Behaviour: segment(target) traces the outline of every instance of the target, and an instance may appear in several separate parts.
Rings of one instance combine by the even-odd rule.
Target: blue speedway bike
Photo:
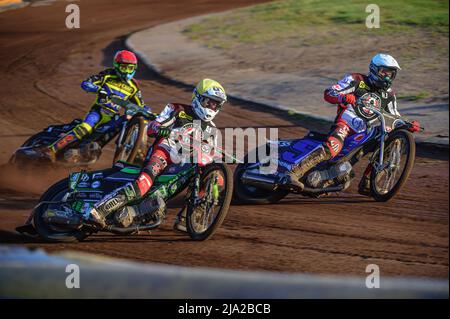
[[[407,130],[412,125],[405,118],[387,113],[377,107],[379,98],[373,94],[360,100],[354,108],[356,113],[363,115],[367,120],[368,129],[363,132],[347,137],[341,153],[333,159],[320,164],[305,174],[300,180],[305,186],[301,189],[287,182],[286,173],[295,165],[301,162],[303,158],[322,144],[326,140],[326,135],[315,132],[310,132],[301,139],[270,141],[264,146],[266,152],[259,152],[255,149],[255,154],[267,154],[259,157],[255,156],[256,162],[250,163],[248,153],[243,163],[238,165],[234,174],[234,197],[238,203],[266,204],[278,202],[290,193],[295,193],[312,197],[318,197],[324,194],[343,191],[347,189],[355,175],[353,168],[362,158],[369,157],[370,175],[370,191],[368,195],[372,197],[377,201],[387,201],[396,195],[405,183],[409,176],[414,164],[415,152],[415,141],[412,133]],[[270,147],[278,147],[278,158],[272,158],[268,156]],[[262,169],[271,165],[276,166],[276,171],[268,174]]]

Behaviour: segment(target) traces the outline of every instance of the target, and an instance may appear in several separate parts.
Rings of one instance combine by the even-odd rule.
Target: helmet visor
[[[136,64],[119,64],[118,68],[121,73],[131,74],[132,73],[136,70]]]
[[[208,97],[203,97],[201,103],[203,107],[216,111],[220,110],[224,103],[224,101],[218,101]]]
[[[393,68],[379,67],[378,74],[380,78],[384,79],[389,78],[387,79],[391,79],[395,78],[395,76],[396,70],[392,69]]]

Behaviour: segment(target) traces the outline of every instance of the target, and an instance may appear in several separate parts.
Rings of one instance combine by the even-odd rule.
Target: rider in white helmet
[[[373,57],[370,63],[369,68],[368,81],[370,85],[376,88],[383,90],[389,90],[396,76],[398,70],[402,70],[401,69],[398,63],[392,56],[387,54],[379,53]]]
[[[172,164],[174,153],[179,153],[180,149],[174,140],[168,138],[173,129],[189,129],[192,125],[194,121],[200,122],[201,129],[207,137],[204,141],[210,145],[212,151],[216,146],[216,137],[214,133],[215,126],[212,121],[220,111],[227,99],[225,91],[221,84],[211,79],[203,79],[197,85],[193,92],[191,105],[178,103],[169,103],[158,116],[155,120],[149,123],[148,128],[148,135],[156,136],[159,139],[154,143],[151,154],[147,154],[143,169],[137,179],[116,190],[112,193],[107,195],[101,200],[95,204],[93,209],[90,211],[91,221],[101,227],[105,227],[105,217],[111,213],[125,206],[130,202],[142,197],[148,192],[156,178],[168,165]],[[182,227],[179,227],[180,230],[186,230]]]
[[[305,187],[299,180],[305,173],[322,162],[331,159],[339,154],[343,147],[345,139],[350,135],[361,133],[367,129],[367,122],[370,118],[364,118],[364,115],[356,113],[353,107],[358,99],[365,96],[374,93],[379,97],[379,104],[383,110],[395,115],[400,115],[397,109],[397,104],[396,97],[391,87],[397,73],[401,69],[398,62],[390,55],[382,53],[374,55],[370,63],[368,74],[354,73],[346,74],[342,79],[332,86],[326,89],[324,93],[324,98],[327,102],[338,105],[337,114],[333,125],[326,140],[321,147],[317,149],[304,158],[298,165],[294,167],[288,175],[288,183],[295,185],[300,188]],[[359,192],[366,195],[370,186],[368,177],[372,167],[368,167],[360,184]],[[416,131],[420,129],[419,122],[413,121],[413,126],[411,130]]]

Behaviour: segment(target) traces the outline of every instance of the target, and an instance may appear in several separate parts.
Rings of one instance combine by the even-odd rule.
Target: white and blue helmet
[[[388,89],[391,85],[396,76],[397,71],[401,69],[397,61],[390,55],[382,53],[379,53],[374,56],[370,62],[368,79],[372,85],[380,89]],[[390,73],[390,75],[386,75],[385,72]]]

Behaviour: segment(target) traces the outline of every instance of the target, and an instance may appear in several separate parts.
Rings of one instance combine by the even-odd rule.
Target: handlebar
[[[385,130],[385,118],[387,118],[391,119],[395,124],[395,121],[400,121],[400,124],[395,126],[396,127],[404,126],[405,125],[409,127],[412,125],[411,121],[402,116],[397,115],[375,108],[374,107],[363,102],[363,100],[360,96],[355,104],[356,107],[363,107],[368,110],[374,113],[380,121],[382,125],[382,129]],[[421,127],[420,126],[420,131],[423,132],[425,128]]]
[[[147,117],[151,120],[154,120],[156,117],[156,115],[150,111],[129,101],[123,99],[117,96],[112,95],[114,96],[110,96],[110,98],[111,102],[118,105],[122,107],[126,110],[126,114],[129,115],[134,115],[138,113],[140,113]]]
[[[168,138],[174,141],[180,142],[182,147],[188,146],[190,152],[197,151],[197,152],[205,154],[202,146],[211,146],[211,144],[205,140],[199,140],[197,144],[192,142],[196,140],[192,133],[185,132],[174,129]],[[213,159],[220,159],[228,163],[244,163],[231,154],[229,154],[223,149],[215,145],[212,150],[213,150],[211,157]]]

